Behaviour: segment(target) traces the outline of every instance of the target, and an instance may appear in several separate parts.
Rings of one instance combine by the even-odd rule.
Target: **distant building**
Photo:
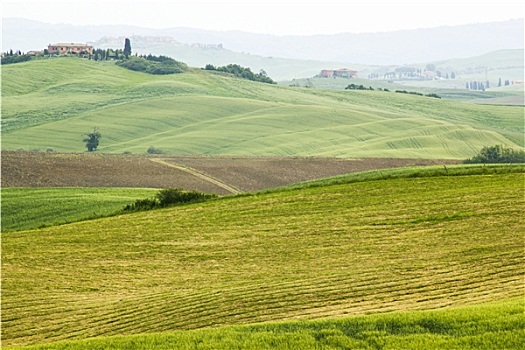
[[[329,70],[322,70],[320,74],[321,77],[328,78],[333,78],[337,77],[344,78],[350,78],[357,77],[358,73],[357,71],[352,70],[345,68],[341,68],[343,69]]]
[[[44,53],[43,49],[42,51],[32,50],[33,51],[29,51],[25,54],[32,56],[43,55]]]
[[[423,71],[421,74],[422,77],[424,77],[428,79],[435,79],[437,75],[435,71]]]
[[[93,47],[89,45],[76,43],[59,43],[55,44],[48,44],[48,50],[50,54],[65,54],[69,53],[73,54],[88,53],[93,53]]]

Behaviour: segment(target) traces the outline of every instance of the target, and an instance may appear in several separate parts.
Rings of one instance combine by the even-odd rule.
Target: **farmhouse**
[[[48,44],[48,50],[50,54],[63,54],[70,53],[74,54],[85,53],[93,53],[93,47],[89,45],[76,43],[59,43],[55,44]]]
[[[329,70],[322,70],[320,74],[320,77],[329,78],[334,78],[338,77],[345,78],[350,78],[357,77],[358,73],[357,71],[352,70],[345,68],[341,68],[343,69]]]

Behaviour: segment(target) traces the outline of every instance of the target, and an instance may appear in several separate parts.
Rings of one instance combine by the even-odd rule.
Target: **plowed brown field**
[[[417,165],[458,164],[457,160],[385,159],[352,159],[293,157],[254,157],[220,156],[158,155],[129,155],[94,153],[55,153],[5,151],[1,152],[1,187],[124,187],[147,188],[171,188],[176,187],[220,194],[226,194],[239,191],[253,191],[267,189],[299,182],[350,173],[370,170]]]

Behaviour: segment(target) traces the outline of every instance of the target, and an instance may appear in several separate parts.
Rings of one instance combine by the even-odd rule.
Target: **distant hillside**
[[[494,104],[498,101],[503,104],[514,104],[523,105],[524,53],[523,49],[493,51],[483,55],[464,58],[458,58],[440,61],[414,63],[403,65],[377,66],[360,66],[359,71],[359,78],[350,79],[329,79],[310,76],[309,78],[298,79],[279,82],[284,85],[309,86],[315,88],[342,89],[351,83],[393,90],[414,89],[418,91],[433,92],[447,98],[464,99],[477,99]],[[432,66],[442,77],[429,78],[400,76],[402,71],[417,71],[425,75],[427,66]],[[473,81],[482,82],[486,87],[485,91],[469,92],[466,88],[466,84]],[[505,86],[505,81],[509,82],[510,86]],[[394,77],[390,76],[393,72]]]
[[[223,73],[195,69],[187,73],[168,76],[154,76],[120,68],[110,61],[98,62],[74,58],[54,58],[2,66],[2,149],[47,150],[66,152],[80,152],[85,150],[81,135],[98,127],[103,136],[99,148],[100,152],[121,153],[125,152],[144,153],[152,145],[168,153],[187,154],[257,155],[274,156],[370,157],[445,159],[464,159],[473,156],[484,146],[498,144],[523,148],[523,107],[482,106],[411,95],[379,91],[339,91],[285,87],[253,82],[228,76]]]
[[[240,32],[217,32],[169,29],[159,31],[159,34],[177,37],[181,42],[223,43],[224,47],[236,51],[265,56],[288,58],[357,63],[375,65],[404,64],[414,62],[424,62],[461,57],[469,57],[503,49],[524,49],[524,24],[523,19],[500,22],[486,23],[391,32],[354,34],[348,33],[332,35],[298,36],[280,36],[253,34]]]
[[[358,76],[366,79],[369,74],[380,72],[393,72],[404,67],[414,67],[424,70],[427,64],[433,64],[444,76],[453,72],[457,79],[446,84],[433,84],[441,88],[464,88],[465,81],[474,80],[485,81],[490,80],[494,88],[496,86],[499,78],[515,81],[523,81],[524,71],[524,49],[512,49],[500,50],[473,56],[443,60],[435,60],[428,62],[412,62],[408,64],[383,66],[327,61],[322,61],[299,59],[289,59],[273,57],[266,57],[245,53],[241,53],[226,49],[222,45],[212,44],[187,44],[181,43],[170,37],[130,36],[135,53],[143,54],[165,55],[179,59],[195,67],[203,67],[207,64],[224,65],[235,63],[250,67],[255,71],[263,69],[273,78],[279,81],[311,77],[319,74],[321,70],[348,67],[358,71]],[[96,47],[103,48],[119,48],[125,40],[125,37],[103,37],[92,44]]]
[[[179,43],[191,44],[195,43],[217,45],[222,44],[223,48],[234,51],[249,53],[254,55],[306,60],[356,63],[378,65],[404,64],[414,62],[424,62],[474,56],[502,49],[524,49],[524,19],[487,23],[392,32],[359,34],[345,33],[334,35],[296,36],[281,36],[265,35],[233,31],[220,32],[187,28],[172,28],[156,30],[146,28],[126,26],[81,26],[48,24],[26,20],[9,18],[3,20],[2,50],[17,49],[24,51],[41,48],[51,42],[95,41],[105,36],[129,36],[133,35],[173,37]]]
[[[234,63],[249,67],[256,73],[264,69],[273,80],[285,80],[313,76],[317,74],[323,69],[331,69],[349,66],[357,70],[367,72],[378,68],[377,67],[363,65],[302,59],[289,59],[256,55],[229,50],[217,44],[205,44],[195,43],[191,44],[181,43],[170,37],[136,36],[130,36],[134,52],[141,54],[166,55],[182,61],[193,67],[203,67],[208,64],[222,66]],[[121,46],[125,39],[124,37],[104,37],[92,43],[96,48],[117,48]]]

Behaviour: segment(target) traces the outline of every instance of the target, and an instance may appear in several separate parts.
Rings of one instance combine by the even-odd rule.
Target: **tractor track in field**
[[[417,166],[455,164],[461,162],[456,160],[436,160],[381,158],[351,159],[313,157],[241,156],[209,155],[165,155],[90,153],[65,153],[10,151],[1,151],[1,186],[38,188],[55,187],[116,187],[139,188],[178,188],[222,195],[244,192],[253,192],[302,182],[351,173],[408,166]]]
[[[229,192],[233,194],[237,194],[242,191],[238,189],[223,182],[218,179],[212,177],[189,167],[166,162],[166,161],[160,158],[152,158],[150,160],[156,163],[164,165],[169,167],[174,168],[187,173],[218,186]]]

